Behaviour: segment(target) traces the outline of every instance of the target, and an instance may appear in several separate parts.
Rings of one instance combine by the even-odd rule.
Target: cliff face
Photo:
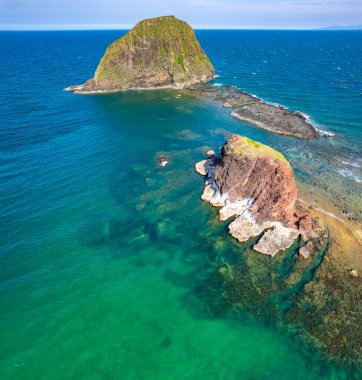
[[[290,165],[283,155],[269,147],[241,136],[233,135],[224,146],[220,156],[216,162],[214,177],[221,195],[225,195],[231,203],[236,202],[241,199],[248,199],[252,200],[249,210],[257,223],[262,223],[266,221],[278,221],[291,228],[295,223],[295,205],[297,198],[297,189],[295,185],[293,171]]]
[[[318,233],[312,229],[312,222],[308,213],[301,213],[297,211],[296,204],[298,192],[295,184],[293,171],[289,163],[282,154],[267,146],[244,137],[233,135],[227,141],[223,148],[219,157],[202,161],[195,166],[196,172],[207,176],[204,191],[201,198],[219,208],[220,220],[234,219],[229,225],[229,233],[242,243],[253,237],[261,236],[258,242],[254,245],[253,249],[259,252],[273,256],[278,252],[289,248],[300,233],[305,244],[318,236]],[[313,252],[313,241],[308,245]],[[317,230],[319,225],[315,224]]]
[[[76,92],[117,91],[136,88],[171,87],[182,88],[200,83],[204,83],[212,79],[214,75],[214,69],[196,38],[193,30],[186,22],[179,20],[173,16],[165,16],[141,21],[128,33],[120,39],[112,43],[107,49],[97,68],[94,77],[81,86],[72,86],[68,89]]]

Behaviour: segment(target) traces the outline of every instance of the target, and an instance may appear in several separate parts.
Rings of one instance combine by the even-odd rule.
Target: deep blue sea
[[[270,102],[275,102],[307,114],[318,129],[334,133],[334,138],[306,141],[274,135],[232,118],[220,103],[178,95],[172,91],[127,92],[107,95],[78,96],[63,90],[66,86],[82,83],[91,77],[107,46],[126,31],[70,31],[66,32],[0,32],[0,379],[120,379],[124,380],[233,379],[349,379],[359,374],[327,361],[311,347],[299,345],[289,330],[278,329],[256,318],[230,318],[212,303],[218,283],[205,287],[202,280],[230,255],[238,255],[240,247],[216,220],[216,211],[201,202],[202,180],[192,168],[208,148],[220,148],[229,132],[239,133],[281,150],[290,161],[300,182],[312,185],[327,197],[362,221],[362,31],[197,31],[197,36],[217,71],[213,85],[235,85]],[[157,167],[157,156],[160,152],[169,155],[169,166],[162,168]]]

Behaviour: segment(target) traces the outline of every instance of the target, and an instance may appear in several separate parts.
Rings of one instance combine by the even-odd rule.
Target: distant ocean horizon
[[[221,290],[215,272],[220,265],[237,259],[249,246],[239,244],[229,236],[225,225],[216,222],[216,211],[201,202],[202,180],[192,169],[208,149],[218,149],[230,133],[238,133],[280,150],[292,164],[298,181],[312,187],[358,221],[362,222],[362,31],[196,30],[196,35],[217,71],[212,86],[234,85],[269,102],[277,103],[306,114],[322,136],[318,141],[308,141],[278,136],[231,118],[229,110],[210,100],[179,97],[172,91],[130,91],[117,94],[80,96],[64,91],[67,86],[82,83],[91,78],[108,45],[124,34],[126,30],[92,31],[0,31],[0,116],[0,300],[0,379],[168,379],[273,379],[284,380],[362,379],[360,367],[341,364],[295,335],[293,328],[275,325],[267,316],[251,315],[232,316],[218,297]],[[169,165],[160,169],[156,163],[158,154],[168,154]]]
[[[47,27],[46,26],[35,28],[34,27],[24,28],[23,25],[20,27],[11,25],[0,27],[0,32],[83,32],[106,31],[112,31],[125,33],[132,29],[133,25],[121,27],[113,26],[109,27],[96,25],[93,27],[88,27],[84,28],[83,26],[73,27],[66,27],[52,28],[54,25]],[[272,31],[299,31],[303,32],[316,31],[320,32],[325,31],[335,31],[339,32],[348,31],[358,31],[362,30],[362,25],[349,25],[347,26],[330,26],[311,28],[266,28],[258,27],[252,28],[230,27],[195,27],[194,30],[199,32],[206,31],[265,31],[263,32]]]

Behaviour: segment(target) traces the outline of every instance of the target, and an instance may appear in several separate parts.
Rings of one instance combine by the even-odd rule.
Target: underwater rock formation
[[[219,211],[220,220],[226,220],[232,217],[236,217],[229,225],[229,233],[240,242],[245,242],[254,237],[262,235],[259,241],[252,247],[255,251],[272,256],[278,252],[289,248],[301,233],[302,239],[309,247],[314,244],[311,239],[318,236],[317,229],[313,231],[313,224],[308,213],[297,211],[296,203],[298,192],[295,184],[293,171],[289,163],[282,154],[267,146],[242,136],[232,135],[223,147],[219,157],[201,161],[195,165],[195,169],[199,174],[207,176],[204,191],[201,198],[217,207],[222,207]]]
[[[78,93],[110,92],[132,89],[177,88],[184,88],[193,85],[206,82],[212,79],[214,75],[214,69],[205,53],[196,38],[193,29],[185,22],[180,20],[173,16],[164,16],[141,21],[127,34],[109,46],[99,64],[93,78],[82,85],[69,86],[68,90]]]

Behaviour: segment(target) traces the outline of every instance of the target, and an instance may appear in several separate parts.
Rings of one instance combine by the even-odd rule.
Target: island
[[[91,94],[116,92],[128,90],[173,89],[185,89],[192,91],[192,95],[201,95],[224,101],[224,107],[237,108],[230,114],[235,118],[276,134],[305,139],[315,139],[320,138],[318,132],[302,113],[290,111],[281,105],[268,103],[254,96],[232,86],[226,86],[219,89],[207,85],[215,76],[214,68],[197,39],[193,30],[190,25],[174,16],[163,16],[140,21],[134,28],[121,38],[115,41],[108,47],[97,68],[93,77],[83,84],[70,86],[65,89],[78,94]]]
[[[219,216],[222,221],[234,218],[228,227],[231,235],[241,242],[245,242],[252,238],[261,237],[253,247],[255,251],[272,256],[279,252],[287,249],[291,246],[298,236],[301,236],[300,254],[306,258],[317,248],[321,246],[321,241],[327,236],[321,220],[311,218],[308,212],[297,210],[297,200],[298,192],[295,184],[293,170],[286,158],[279,152],[270,147],[245,137],[234,134],[225,143],[218,158],[210,158],[195,164],[195,170],[200,174],[206,176],[205,187],[201,198],[219,208]]]
[[[113,92],[134,89],[175,88],[179,89],[210,81],[214,76],[214,68],[196,38],[193,29],[185,22],[180,20],[173,16],[163,16],[141,21],[130,31],[126,35],[112,43],[107,49],[97,68],[93,78],[82,85],[77,85],[67,88],[76,93],[88,93]]]

